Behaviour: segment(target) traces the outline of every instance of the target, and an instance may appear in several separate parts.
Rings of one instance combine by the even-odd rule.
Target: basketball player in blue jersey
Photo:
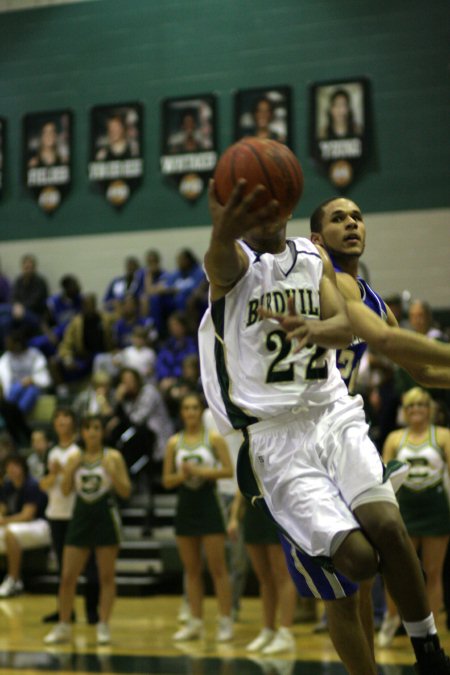
[[[448,364],[449,349],[429,340],[416,340],[416,334],[398,328],[395,318],[380,296],[358,274],[358,263],[365,247],[365,227],[360,209],[354,202],[343,198],[333,198],[320,205],[311,216],[311,240],[326,249],[333,263],[336,274],[338,288],[349,303],[352,327],[354,334],[352,342],[347,348],[337,351],[337,364],[343,379],[350,391],[354,386],[360,361],[369,344],[388,355],[405,368],[418,380],[429,385],[450,386],[450,367],[429,366],[429,362]],[[371,580],[362,583],[357,594],[358,586],[338,575],[341,588],[345,590],[345,597],[336,592],[325,574],[311,558],[301,552],[296,553],[298,559],[295,567],[289,542],[284,539],[283,544],[291,573],[301,595],[307,597],[320,596],[326,604],[332,638],[338,653],[345,652],[345,646],[348,642],[348,624],[354,627],[359,624],[358,612],[370,647],[373,654],[373,619],[371,597]],[[352,652],[342,657],[350,671],[358,672],[358,664]]]
[[[373,290],[367,282],[358,275],[358,264],[365,247],[365,227],[360,208],[353,202],[345,198],[332,198],[322,203],[313,213],[310,220],[311,240],[317,245],[324,247],[331,259],[335,270],[338,289],[346,300],[351,325],[355,337],[350,346],[337,352],[337,364],[343,379],[351,392],[356,378],[360,362],[368,344],[389,357],[409,372],[415,380],[424,386],[450,387],[449,348],[432,341],[423,339],[417,340],[418,335],[398,328],[398,324],[393,313],[385,304],[380,295]],[[394,332],[388,328],[395,328]]]
[[[336,570],[355,583],[373,577],[381,564],[387,584],[403,616],[417,656],[419,675],[450,674],[450,665],[441,648],[426,596],[421,570],[400,517],[391,485],[383,480],[383,468],[377,452],[368,437],[361,401],[349,397],[335,364],[335,355],[326,350],[349,345],[351,332],[342,297],[336,290],[332,266],[326,255],[305,239],[286,240],[286,222],[280,222],[276,201],[256,211],[254,205],[264,188],[260,187],[244,198],[245,181],[241,180],[224,208],[215,199],[213,182],[209,191],[213,229],[204,264],[211,283],[211,302],[199,330],[202,377],[208,402],[221,432],[241,427],[245,438],[237,465],[241,491],[270,515],[291,544],[293,554],[300,549],[321,563],[336,594],[345,597]],[[338,652],[352,675],[376,675],[376,666],[361,626],[348,624],[347,644]],[[273,320],[260,316],[261,307],[286,315],[281,328],[295,327],[295,348]],[[287,317],[288,305],[300,316]]]

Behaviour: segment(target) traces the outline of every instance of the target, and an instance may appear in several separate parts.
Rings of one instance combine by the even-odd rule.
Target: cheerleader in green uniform
[[[405,420],[407,425],[405,429],[394,431],[387,437],[383,452],[383,458],[386,463],[392,459],[397,459],[410,465],[409,474],[397,494],[400,510],[409,535],[416,550],[420,550],[430,604],[434,616],[438,616],[442,605],[442,571],[450,534],[450,499],[449,495],[450,431],[443,427],[435,426],[431,423],[432,413],[432,400],[428,393],[419,387],[415,387],[404,394],[402,402]],[[389,645],[400,622],[395,606],[389,598],[388,611],[379,634],[378,641],[379,645],[384,647]]]
[[[84,568],[91,551],[95,550],[100,582],[100,621],[97,625],[97,642],[102,645],[111,642],[108,623],[116,595],[115,580],[115,561],[118,555],[120,540],[120,520],[115,498],[115,494],[124,499],[130,495],[131,486],[125,463],[119,451],[104,447],[103,442],[104,433],[102,417],[94,415],[82,419],[81,432],[84,448],[71,455],[64,469],[61,487],[63,493],[68,494],[75,489],[76,500],[72,518],[69,524],[63,555],[63,566],[59,594],[59,622],[43,641],[48,645],[69,641],[71,637],[70,618],[73,606],[78,577]]]
[[[178,641],[197,639],[202,636],[202,603],[203,599],[202,566],[202,549],[204,550],[209,571],[212,577],[220,611],[216,640],[222,642],[230,640],[234,635],[231,617],[231,591],[225,556],[225,523],[223,509],[215,486],[218,479],[232,476],[232,465],[225,440],[215,432],[207,432],[202,425],[203,404],[199,396],[193,392],[182,399],[180,412],[183,426],[183,430],[170,438],[166,450],[163,469],[163,484],[166,489],[178,488],[178,499],[175,523],[177,545],[186,577],[186,588],[192,619],[172,637]]]
[[[261,509],[248,505],[241,493],[237,492],[232,504],[228,526],[228,533],[231,539],[236,536],[240,520],[243,520],[243,531],[246,548],[259,584],[264,625],[258,636],[247,645],[246,652],[260,652],[264,655],[271,655],[295,650],[295,639],[291,631],[297,602],[297,592],[289,573],[277,530],[274,524]],[[280,627],[276,630],[276,611],[279,610]]]

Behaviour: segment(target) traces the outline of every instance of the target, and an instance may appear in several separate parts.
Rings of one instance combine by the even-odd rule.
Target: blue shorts
[[[286,559],[290,575],[301,597],[311,597],[324,600],[334,600],[351,596],[356,593],[359,587],[356,583],[352,582],[343,575],[338,572],[321,565],[318,560],[310,556],[293,545],[285,536],[280,533],[280,540]]]

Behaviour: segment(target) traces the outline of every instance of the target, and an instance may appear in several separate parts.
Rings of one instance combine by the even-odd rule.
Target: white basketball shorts
[[[346,396],[324,407],[312,407],[251,425],[247,428],[248,438],[248,453],[256,490],[263,498],[275,522],[294,544],[311,556],[332,557],[348,532],[360,528],[351,508],[355,500],[359,504],[372,501],[371,490],[376,489],[377,501],[397,502],[390,482],[383,484],[383,464],[377,451],[369,436],[361,398]],[[248,496],[249,490],[245,488],[245,466],[250,467],[242,456],[238,468],[240,489]],[[245,442],[240,452],[245,452]]]

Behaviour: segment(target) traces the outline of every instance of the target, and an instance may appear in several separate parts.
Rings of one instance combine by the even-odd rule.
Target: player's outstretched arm
[[[249,263],[246,255],[235,241],[248,231],[255,227],[272,223],[278,216],[279,208],[277,202],[273,200],[268,205],[256,210],[254,206],[258,199],[265,190],[264,186],[258,186],[249,195],[244,196],[246,181],[240,180],[233,191],[227,204],[223,206],[218,202],[215,194],[214,181],[211,179],[208,190],[209,206],[213,224],[210,242],[205,258],[205,268],[211,284],[211,292],[213,300],[225,295],[245,273]]]
[[[396,327],[391,327],[360,301],[347,300],[347,309],[353,333],[363,339],[371,347],[387,356],[409,372],[416,381],[425,386],[450,387],[450,346],[430,339],[416,333]]]

